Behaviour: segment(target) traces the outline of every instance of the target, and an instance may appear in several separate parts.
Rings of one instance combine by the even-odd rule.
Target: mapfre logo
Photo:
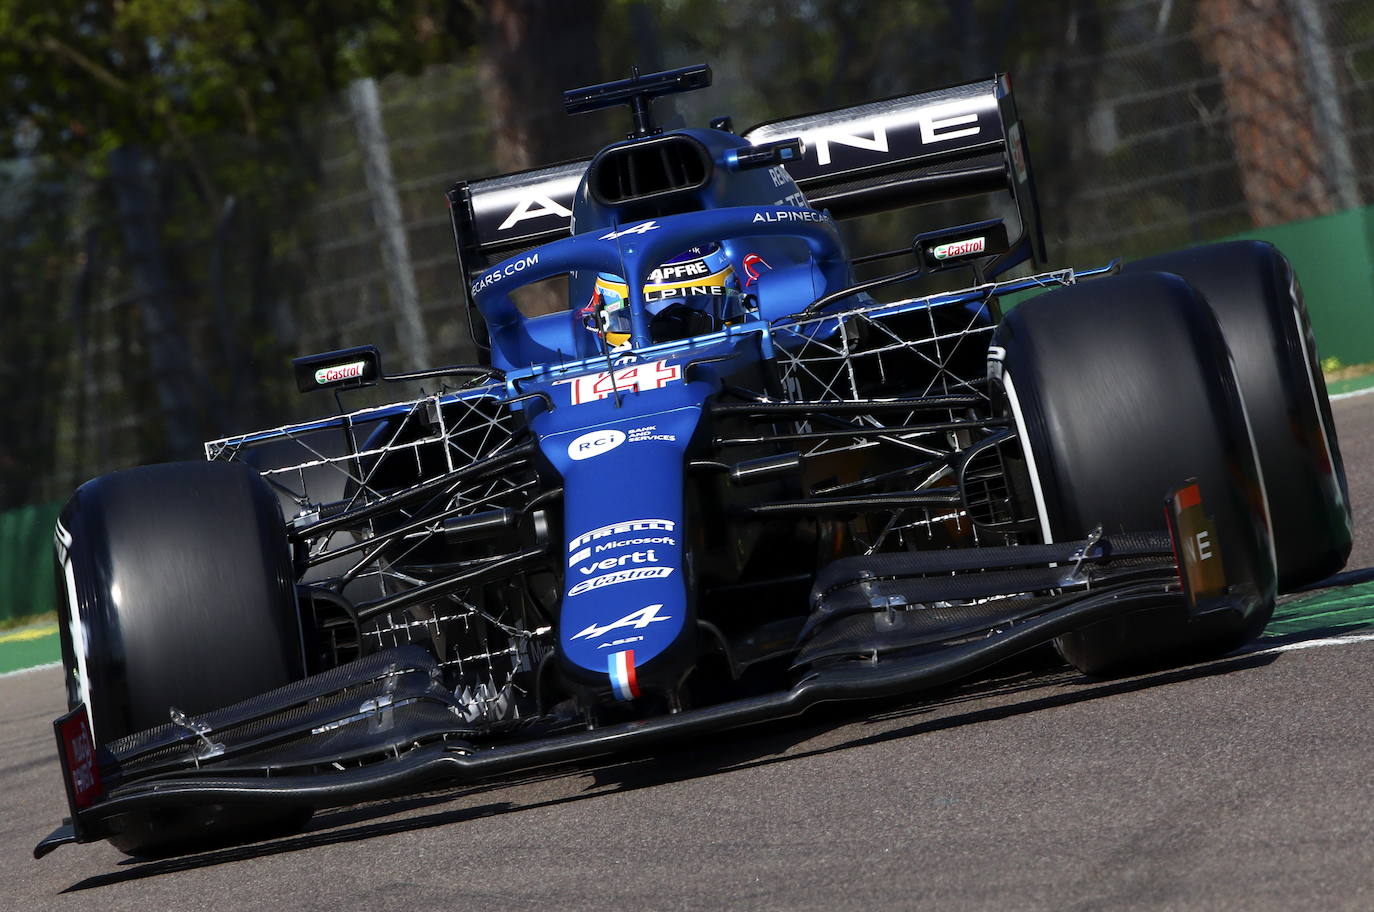
[[[361,378],[367,362],[360,361],[347,364],[322,368],[315,372],[315,381],[321,385],[338,381]]]
[[[583,434],[571,441],[568,446],[568,454],[571,459],[578,461],[587,459],[600,455],[616,448],[626,440],[626,433],[616,429],[604,429]]]

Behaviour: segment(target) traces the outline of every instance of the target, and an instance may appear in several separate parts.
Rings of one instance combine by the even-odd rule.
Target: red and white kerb
[[[614,653],[608,656],[608,671],[612,686],[617,698],[621,700],[628,700],[642,696],[637,683],[633,650],[626,650]]]

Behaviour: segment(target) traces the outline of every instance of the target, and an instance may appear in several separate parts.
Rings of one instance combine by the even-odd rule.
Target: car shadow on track
[[[1295,593],[1303,593],[1366,583],[1374,580],[1374,567],[1367,567],[1359,569],[1348,570],[1296,590]]]
[[[61,892],[76,892],[190,870],[455,824],[515,812],[528,811],[824,755],[888,741],[1062,707],[1171,684],[1251,670],[1275,662],[1277,653],[1239,655],[1201,665],[1108,682],[1091,681],[1073,673],[1030,666],[995,679],[945,689],[914,702],[910,697],[867,704],[860,713],[851,705],[821,707],[801,719],[758,726],[745,735],[736,730],[696,741],[691,751],[639,752],[594,767],[554,768],[522,777],[327,812],[316,817],[307,833],[261,843],[223,848],[189,856],[151,861],[128,859],[119,870],[81,880]],[[436,809],[464,798],[491,794],[533,783],[566,780],[569,793],[537,801],[502,800],[450,809]],[[910,724],[810,749],[791,749],[847,725],[884,723],[919,716]],[[1003,704],[941,714],[968,701],[1009,700]],[[394,815],[434,807],[432,812],[395,819]],[[1035,696],[1051,686],[1054,693]]]

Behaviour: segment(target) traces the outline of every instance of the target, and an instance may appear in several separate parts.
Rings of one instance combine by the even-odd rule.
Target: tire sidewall
[[[1019,305],[998,328],[992,374],[1020,435],[1044,537],[1056,541],[1080,540],[1099,522],[1107,534],[1164,529],[1166,495],[1193,477],[1198,480],[1209,516],[1216,525],[1228,576],[1238,580],[1236,611],[1228,623],[1200,625],[1188,616],[1181,599],[1177,610],[1107,622],[1061,638],[1057,645],[1074,666],[1092,673],[1109,673],[1133,665],[1175,661],[1198,650],[1229,648],[1259,631],[1273,607],[1274,560],[1265,493],[1234,370],[1217,322],[1184,281],[1173,276],[1148,274],[1105,278],[1055,291]]]

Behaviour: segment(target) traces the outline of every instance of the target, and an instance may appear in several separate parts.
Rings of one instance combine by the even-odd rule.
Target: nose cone
[[[649,690],[671,690],[694,659],[694,627],[683,543],[685,454],[701,413],[697,406],[626,416],[604,424],[543,436],[539,445],[564,480],[564,584],[558,624],[559,665],[569,683],[631,700]]]

